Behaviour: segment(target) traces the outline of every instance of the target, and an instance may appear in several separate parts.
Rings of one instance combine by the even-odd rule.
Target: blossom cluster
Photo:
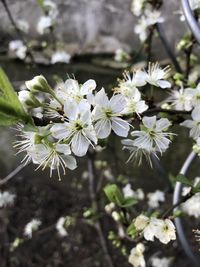
[[[56,25],[59,13],[58,7],[54,1],[48,0],[44,0],[41,5],[44,15],[40,16],[38,20],[36,27],[36,29],[39,35],[52,34],[53,29]],[[26,58],[28,54],[28,48],[30,51],[29,44],[25,42],[24,38],[23,40],[17,39],[18,40],[13,40],[9,42],[9,47],[8,47],[10,55],[14,55],[18,58],[22,60],[26,59]],[[53,51],[53,52],[51,56],[50,63],[53,64],[60,62],[68,64],[69,63],[71,59],[71,55],[62,49],[60,48]],[[30,26],[28,22],[25,20],[20,19],[16,20],[16,26],[22,33],[23,34],[27,34],[29,31]]]
[[[173,223],[170,219],[159,219],[154,217],[150,217],[150,218],[142,214],[135,218],[134,224],[136,228],[136,230],[141,232],[146,240],[150,241],[154,241],[155,236],[162,243],[166,244],[170,242],[171,240],[175,240],[176,238],[175,227]]]
[[[100,91],[95,90],[97,86],[95,81],[91,79],[80,85],[76,79],[67,79],[65,82],[58,84],[54,91],[49,85],[47,81],[42,75],[34,77],[32,80],[26,82],[26,90],[19,91],[19,98],[25,109],[32,114],[34,110],[42,107],[44,111],[43,117],[50,121],[44,126],[20,126],[22,140],[16,142],[16,147],[19,148],[19,152],[25,151],[27,154],[23,162],[31,161],[43,168],[50,167],[51,173],[56,168],[60,178],[60,167],[65,172],[66,167],[72,170],[77,167],[76,156],[81,157],[85,155],[90,147],[96,148],[99,139],[106,139],[113,132],[117,135],[124,138],[128,136],[130,129],[134,129],[130,133],[133,139],[126,139],[122,140],[122,144],[131,152],[130,159],[136,156],[143,154],[148,158],[152,154],[162,153],[168,148],[170,141],[170,133],[166,131],[171,124],[167,118],[161,118],[144,116],[142,119],[141,116],[149,107],[142,98],[142,92],[137,88],[149,84],[161,88],[168,88],[172,85],[166,79],[168,72],[168,68],[163,69],[157,64],[150,64],[148,70],[135,70],[132,75],[126,72],[123,80],[119,81],[118,87],[114,89],[114,94],[109,98],[103,87]],[[128,117],[134,115],[141,121],[140,130],[135,130]],[[39,92],[44,94],[48,100],[41,101],[37,96]]]
[[[150,27],[154,26],[156,23],[160,23],[164,22],[164,18],[161,16],[161,12],[153,7],[152,5],[145,0],[133,0],[132,2],[131,9],[132,13],[136,16],[139,17],[138,23],[134,28],[134,32],[139,35],[139,38],[141,42],[145,42],[147,40],[149,32]]]

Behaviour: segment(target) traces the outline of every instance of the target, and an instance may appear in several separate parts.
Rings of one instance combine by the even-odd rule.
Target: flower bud
[[[119,213],[115,211],[113,211],[112,214],[112,218],[116,221],[120,221],[121,218]]]
[[[30,92],[26,90],[23,90],[18,93],[18,97],[20,101],[24,107],[29,107],[36,108],[41,106],[41,104],[35,96]]]
[[[39,91],[47,93],[52,94],[52,90],[49,85],[47,81],[44,76],[40,75],[39,76],[35,76],[32,80],[26,81],[25,83],[27,87],[30,91]]]

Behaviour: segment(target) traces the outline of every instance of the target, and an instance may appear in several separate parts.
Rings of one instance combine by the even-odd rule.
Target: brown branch
[[[96,196],[96,187],[95,182],[96,176],[95,172],[94,159],[94,152],[89,152],[88,155],[88,163],[89,181],[89,191],[92,204],[92,207],[96,213],[97,211],[98,213],[99,209],[98,202]],[[96,230],[97,230],[102,248],[103,252],[104,252],[105,258],[107,262],[107,266],[110,267],[114,267],[114,264],[110,255],[109,252],[106,240],[104,236],[104,235],[100,219],[97,219],[95,223]]]

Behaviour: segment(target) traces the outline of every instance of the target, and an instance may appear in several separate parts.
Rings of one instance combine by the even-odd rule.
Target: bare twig
[[[88,159],[88,163],[89,181],[89,191],[93,209],[96,211],[94,212],[98,212],[99,209],[98,204],[96,197],[95,175],[94,156],[94,154],[90,153],[89,152]],[[102,248],[107,262],[107,266],[110,267],[114,267],[114,265],[111,257],[109,253],[107,243],[105,238],[104,235],[100,220],[98,218],[95,223],[96,230],[97,230]]]
[[[23,35],[21,31],[16,24],[14,19],[7,4],[6,0],[1,0],[2,3],[4,7],[9,19],[15,30],[18,35],[18,37],[22,40],[25,45],[27,49],[27,54],[30,58],[32,64],[33,63],[34,65],[35,61],[33,55],[28,45],[26,40]]]
[[[165,34],[163,30],[163,28],[161,24],[159,23],[157,23],[155,27],[156,27],[156,30],[161,41],[166,51],[166,52],[171,60],[177,72],[182,73],[182,70],[177,60],[175,55],[172,50]]]
[[[0,180],[0,186],[5,184],[13,178],[23,169],[28,165],[20,164],[19,166],[10,173],[4,178]]]

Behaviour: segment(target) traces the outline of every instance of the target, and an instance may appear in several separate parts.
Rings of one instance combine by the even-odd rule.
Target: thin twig
[[[174,66],[177,72],[182,73],[182,70],[177,60],[175,55],[172,50],[170,46],[166,36],[163,30],[162,24],[158,23],[156,25],[155,24],[156,30],[161,41],[166,51]]]
[[[34,64],[35,62],[34,57],[28,45],[26,40],[23,35],[21,31],[16,24],[14,19],[8,6],[6,0],[1,0],[2,3],[5,9],[9,19],[15,30],[18,35],[18,37],[22,40],[25,45],[27,49],[27,54],[30,58],[31,62],[32,63]]]
[[[99,209],[98,204],[96,197],[95,180],[96,175],[95,174],[94,158],[94,154],[90,153],[89,152],[88,159],[88,163],[89,181],[89,191],[93,209],[96,211],[94,212],[98,212]],[[114,265],[111,257],[109,253],[107,243],[105,239],[103,231],[100,220],[98,218],[95,223],[96,230],[97,230],[102,248],[105,255],[105,258],[107,262],[107,266],[110,267],[114,267]]]
[[[0,186],[5,184],[13,178],[23,169],[28,165],[20,164],[19,166],[10,173],[4,178],[0,180]]]

